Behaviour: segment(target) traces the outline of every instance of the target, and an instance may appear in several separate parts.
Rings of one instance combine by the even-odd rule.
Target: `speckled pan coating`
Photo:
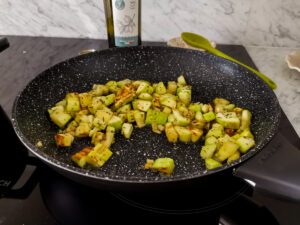
[[[119,48],[106,50],[76,57],[56,65],[40,74],[30,82],[15,100],[13,111],[13,124],[17,134],[30,151],[46,162],[62,172],[104,182],[149,183],[174,181],[198,178],[227,169],[241,163],[252,156],[264,147],[271,139],[277,130],[280,117],[280,106],[274,93],[263,81],[251,72],[239,65],[205,52],[166,47],[135,47],[131,48]],[[152,82],[176,80],[179,75],[184,75],[187,81],[192,87],[192,100],[207,103],[218,97],[226,98],[239,107],[249,109],[253,114],[251,128],[256,138],[256,147],[236,161],[213,170],[207,171],[203,160],[198,156],[203,143],[191,144],[178,143],[174,144],[168,142],[164,134],[160,135],[153,133],[149,127],[141,129],[135,129],[131,138],[127,140],[120,134],[116,134],[116,141],[111,147],[113,154],[112,158],[101,168],[88,170],[75,167],[71,160],[71,155],[89,144],[89,139],[77,139],[70,149],[57,148],[55,144],[54,136],[58,129],[49,119],[47,110],[64,97],[67,92],[84,92],[90,90],[95,83],[105,83],[110,80],[120,80],[128,78],[134,80],[142,79]],[[150,171],[137,170],[148,159],[155,159],[159,157],[170,157],[174,159],[176,167],[172,176],[166,177]],[[42,141],[43,147],[38,149],[35,145],[38,141]]]

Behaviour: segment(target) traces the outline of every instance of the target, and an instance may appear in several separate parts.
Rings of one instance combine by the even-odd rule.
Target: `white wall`
[[[142,0],[142,40],[165,41],[175,36],[179,36],[181,32],[186,31],[198,33],[219,43],[269,46],[300,47],[300,0]],[[0,35],[18,35],[41,36],[72,37],[106,38],[106,27],[102,0],[0,0]]]

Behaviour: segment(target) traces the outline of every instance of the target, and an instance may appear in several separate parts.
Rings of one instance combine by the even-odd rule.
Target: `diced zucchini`
[[[132,101],[136,96],[134,89],[132,85],[125,85],[120,91],[117,96],[116,95],[114,107],[117,108],[121,107],[121,106],[126,104]]]
[[[169,115],[170,114],[172,113],[172,109],[168,107],[164,107],[162,112],[163,112]]]
[[[104,138],[105,137],[104,133],[100,132],[96,131],[98,132],[93,133],[91,141],[92,144],[96,145],[96,144],[101,142]]]
[[[240,130],[243,130],[241,131],[248,129],[250,127],[252,114],[251,113],[249,110],[243,110],[242,112],[241,123]]]
[[[97,110],[95,116],[95,118],[93,122],[93,125],[97,127],[102,130],[106,128],[107,125],[111,118],[112,118],[113,114],[112,112],[105,109],[101,109],[103,110]]]
[[[205,145],[214,144],[218,143],[217,142],[217,138],[213,136],[211,136],[205,139]]]
[[[136,123],[139,128],[141,128],[145,126],[145,113],[143,112],[141,112],[137,110],[138,111],[134,111],[134,118]]]
[[[213,169],[221,166],[223,165],[219,162],[211,158],[207,158],[206,160],[205,158],[205,164],[207,169]]]
[[[131,105],[129,104],[125,104],[127,105],[124,105],[117,110],[117,113],[126,113],[130,111],[131,109]]]
[[[254,139],[254,136],[251,132],[249,128],[246,129],[238,136],[243,137],[241,136],[245,137],[248,137]]]
[[[137,96],[138,95],[142,93],[148,93],[148,90],[150,86],[149,82],[141,82],[138,87],[136,91]]]
[[[120,89],[117,85],[117,82],[115,81],[110,81],[105,84],[109,89],[109,90],[111,93],[115,93]]]
[[[187,118],[181,115],[179,111],[177,110],[173,110],[173,114],[175,118],[175,121],[176,125],[183,126],[188,126],[190,124],[190,120]]]
[[[193,111],[196,112],[201,112],[201,109],[203,104],[199,103],[191,103],[188,108],[188,109]]]
[[[138,97],[139,99],[146,100],[152,100],[152,95],[148,93],[141,93]]]
[[[214,113],[215,112],[209,112],[204,114],[203,115],[204,119],[208,122],[209,122],[215,119],[216,117]]]
[[[218,138],[217,143],[217,149],[220,149],[225,142],[231,142],[235,143],[235,139],[226,134],[222,137]]]
[[[182,75],[178,77],[177,80],[178,84],[182,85],[180,86],[185,86],[187,84],[185,79],[183,75]]]
[[[81,93],[78,95],[79,97],[81,108],[86,108],[90,105],[92,104],[92,100],[93,96],[91,94],[87,93]]]
[[[63,106],[65,109],[66,105],[66,100],[64,99],[60,101],[55,104],[55,106]]]
[[[178,88],[177,90],[180,89],[184,89],[178,92],[180,93],[177,94],[179,98],[179,100],[185,104],[185,105],[189,105],[191,101],[191,90],[189,89]]]
[[[176,96],[168,93],[166,94],[165,94],[160,97],[160,101],[161,105],[169,107],[173,109],[177,108],[176,107],[177,101],[176,103],[177,98]]]
[[[177,83],[174,81],[170,81],[169,83],[168,81],[167,89],[167,93],[174,94],[176,94],[177,87]]]
[[[156,93],[161,95],[166,94],[167,90],[163,82],[159,82],[156,87],[155,90]]]
[[[93,151],[90,152],[87,157],[87,162],[92,165],[98,167],[100,167],[104,165],[107,160],[111,157],[112,153],[107,147],[100,151],[98,150],[96,150],[99,145],[101,149],[102,147],[102,144],[100,143],[96,145]]]
[[[223,98],[215,98],[213,101],[213,102],[215,106],[218,105],[228,105],[231,103],[229,101]]]
[[[110,104],[114,103],[115,98],[115,94],[111,94],[106,96],[101,96],[100,98],[104,105],[107,106],[112,105]]]
[[[62,106],[56,106],[48,110],[50,118],[55,124],[61,128],[63,128],[72,118],[72,116],[64,111],[64,107]]]
[[[78,93],[74,92],[73,93],[69,93],[67,94],[65,100],[66,98],[66,111],[69,112],[74,112],[79,111],[81,110],[79,97]]]
[[[203,114],[199,111],[197,111],[195,115],[195,118],[197,121],[205,123],[206,121],[203,116]]]
[[[168,117],[168,115],[166,113],[157,111],[155,110],[149,109],[147,112],[145,123],[147,124],[151,124],[154,123],[163,125],[167,123]]]
[[[117,82],[117,86],[120,88],[122,88],[126,85],[132,84],[131,83],[132,81],[128,79],[124,79],[126,80],[122,80]]]
[[[203,134],[203,130],[196,128],[189,127],[191,128],[189,128],[191,132],[191,140],[193,143],[198,142],[201,137]]]
[[[102,142],[108,149],[114,141],[115,132],[115,128],[110,126],[107,126],[106,131],[105,138],[104,142]]]
[[[222,125],[225,127],[223,128],[239,129],[240,125],[240,121],[235,112],[225,112],[223,113],[217,113],[216,116],[216,121]]]
[[[120,117],[116,116],[112,116],[112,117],[108,122],[108,126],[114,127],[116,131],[120,130],[122,126],[123,122],[123,121]]]
[[[165,126],[165,131],[168,141],[171,142],[176,143],[178,139],[178,134],[175,129],[173,125],[171,123],[167,123]]]
[[[179,140],[186,143],[191,141],[192,132],[187,128],[185,127],[178,126],[174,126],[175,129],[179,136]]]
[[[211,158],[215,152],[217,148],[216,149],[216,144],[207,144],[209,145],[204,145],[201,150],[200,154],[201,158],[206,159]]]
[[[130,123],[124,123],[122,126],[122,133],[125,138],[129,139],[132,133],[133,129],[133,125]]]
[[[153,102],[149,101],[138,99],[139,100],[134,100],[132,104],[134,109],[137,109],[141,111],[146,112],[148,111],[152,104],[152,103]]]
[[[89,110],[91,114],[95,114],[97,110],[102,109],[103,109],[104,106],[100,98],[102,97],[93,97],[91,102],[88,106],[88,110]]]
[[[230,157],[232,155],[237,151],[238,151],[239,147],[240,146],[233,142],[228,141],[230,142],[225,142],[220,149],[216,152],[215,156],[218,160],[223,161]]]
[[[109,88],[107,86],[100,84],[94,84],[93,86],[93,90],[88,93],[92,94],[94,96],[98,96],[107,95],[109,92]]]
[[[173,123],[173,125],[176,121],[175,116],[173,114],[169,114],[168,117],[168,122]]]
[[[209,105],[207,104],[203,104],[201,110],[202,113],[206,113],[209,112]]]
[[[134,115],[134,111],[132,110],[128,112],[127,115],[127,120],[130,124],[131,123],[135,122]]]
[[[56,144],[57,146],[66,147],[70,147],[74,139],[74,138],[71,134],[67,133],[63,134],[56,134],[55,137]]]
[[[236,152],[229,157],[228,156],[227,163],[229,163],[239,158],[240,158],[240,153],[241,152],[237,151]]]
[[[209,130],[206,135],[206,138],[213,136],[217,138],[219,138],[223,136],[224,135],[224,131],[221,129],[217,128],[213,128]]]
[[[94,148],[92,147],[87,147],[83,149],[79,152],[78,152],[71,157],[73,162],[75,162],[78,166],[83,167],[86,165],[87,157],[90,152],[93,151]]]
[[[89,135],[89,133],[91,129],[88,123],[79,123],[79,125],[76,129],[75,134],[76,137],[88,137]]]
[[[239,146],[239,150],[243,153],[245,153],[251,148],[255,146],[255,142],[253,138],[243,136],[241,137],[240,138],[236,140],[237,145]]]
[[[171,175],[175,167],[174,162],[174,160],[170,158],[159,158],[155,160],[151,168],[156,171],[162,172],[163,173],[167,175]]]

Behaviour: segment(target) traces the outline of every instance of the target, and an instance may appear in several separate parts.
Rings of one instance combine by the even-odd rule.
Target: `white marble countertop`
[[[274,91],[283,110],[292,124],[296,131],[300,137],[300,72],[290,69],[285,61],[285,56],[294,51],[300,51],[300,48],[271,47],[245,46],[249,54],[260,71],[272,79],[277,85],[277,89]]]

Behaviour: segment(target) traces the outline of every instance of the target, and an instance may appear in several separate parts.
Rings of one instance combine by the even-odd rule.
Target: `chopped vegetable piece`
[[[124,123],[122,126],[122,133],[125,138],[129,139],[132,133],[133,129],[133,125],[130,123]]]
[[[183,142],[187,142],[186,143],[190,141],[191,141],[192,132],[187,128],[185,127],[178,126],[174,126],[175,129],[179,136],[179,140]]]
[[[226,128],[239,129],[240,125],[240,121],[235,112],[226,112],[222,113],[217,113],[216,116],[216,121],[222,125]]]
[[[162,94],[166,94],[167,90],[163,82],[159,82],[156,87],[155,90],[156,93],[162,95]]]
[[[173,123],[167,123],[165,126],[165,131],[168,141],[171,142],[176,143],[178,139],[178,134],[175,129],[173,125],[171,124]]]
[[[112,104],[113,103],[114,103],[115,98],[115,94],[111,94],[106,96],[101,96],[100,99],[106,107],[107,106],[108,106]]]
[[[200,154],[201,158],[206,159],[211,158],[215,152],[217,148],[216,149],[216,144],[206,144],[208,145],[204,145],[201,150]]]
[[[95,148],[93,147],[87,147],[83,149],[79,152],[75,154],[71,157],[74,162],[80,167],[84,167],[86,164],[88,154]]]
[[[144,112],[136,111],[134,113],[134,118],[136,122],[138,127],[141,128],[145,126],[145,114]]]
[[[66,96],[66,111],[69,112],[74,112],[79,111],[81,110],[79,97],[78,93],[74,92],[75,93],[68,93]]]
[[[108,149],[114,141],[115,132],[115,128],[110,126],[109,125],[106,129],[105,139],[103,143],[103,145],[105,145]]]
[[[187,84],[185,79],[183,75],[182,75],[178,77],[177,81],[180,85],[185,86]]]
[[[108,125],[109,126],[114,127],[116,131],[120,130],[122,126],[123,122],[123,121],[120,117],[116,116],[111,116],[113,117],[109,120]]]
[[[66,147],[70,147],[74,139],[74,138],[71,134],[67,133],[63,134],[56,134],[55,137],[56,144],[57,146]]]
[[[255,142],[253,138],[243,136],[241,137],[240,138],[236,140],[237,145],[238,143],[239,149],[242,153],[246,153],[249,149],[255,146]]]
[[[191,132],[191,140],[193,143],[198,142],[201,137],[203,134],[203,130],[196,128],[189,127],[191,128],[189,128]]]
[[[112,153],[107,147],[103,148],[104,145],[100,143],[96,145],[93,151],[90,152],[87,156],[87,162],[92,165],[98,167],[100,167],[104,165],[107,160],[111,157]],[[100,149],[102,150],[97,150]]]
[[[213,112],[209,112],[204,114],[203,115],[204,119],[208,122],[209,122],[215,119],[216,118],[214,113]]]
[[[213,169],[221,166],[223,165],[219,162],[211,158],[207,158],[206,160],[205,158],[205,164],[207,169]]]
[[[91,94],[87,93],[81,93],[78,95],[79,97],[81,108],[85,108],[89,106],[92,102],[93,96]]]
[[[61,128],[63,128],[72,118],[72,116],[64,111],[64,107],[62,106],[56,106],[48,110],[50,118],[55,124]]]
[[[88,123],[79,123],[79,125],[76,129],[75,134],[76,137],[88,137],[91,129]]]
[[[138,99],[139,100],[133,100],[135,101],[131,104],[133,104],[133,108],[136,109],[141,110],[139,111],[147,112],[147,110],[151,107],[152,103],[151,101],[142,100]]]
[[[173,110],[173,114],[175,118],[175,121],[176,125],[185,126],[189,125],[190,124],[190,120],[187,118],[181,115],[179,111],[177,110]]]
[[[225,160],[235,153],[239,148],[239,146],[233,142],[227,141],[229,142],[225,142],[220,149],[216,152],[215,156],[218,160],[223,161]]]
[[[251,113],[249,110],[243,110],[242,112],[241,123],[240,130],[243,130],[241,131],[248,129],[250,127],[252,114]]]
[[[236,152],[229,157],[228,156],[227,163],[229,163],[239,158],[240,158],[240,153],[241,152],[237,151]]]
[[[169,81],[167,87],[167,93],[174,94],[176,94],[177,87],[177,83],[174,81]]]
[[[173,171],[175,167],[173,159],[169,158],[159,158],[155,160],[151,168],[156,171],[162,172],[163,173],[167,175],[170,175]]]
[[[217,138],[213,136],[211,136],[205,139],[205,145],[214,144],[218,143],[217,142]]]

